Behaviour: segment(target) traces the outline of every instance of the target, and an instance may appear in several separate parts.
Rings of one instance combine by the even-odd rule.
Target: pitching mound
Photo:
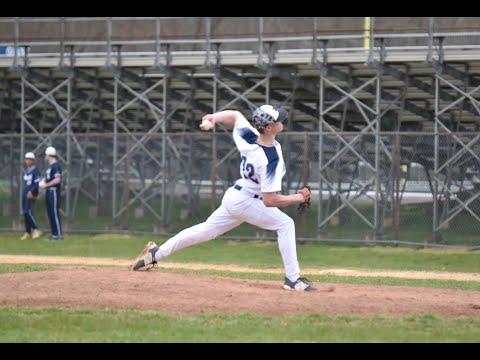
[[[160,271],[140,272],[132,272],[125,269],[107,269],[80,267],[68,267],[39,272],[9,273],[0,275],[0,305],[29,306],[47,307],[51,306],[66,307],[99,307],[159,310],[175,315],[196,315],[206,313],[219,313],[234,314],[247,312],[271,315],[281,315],[295,313],[317,313],[335,315],[350,315],[371,316],[375,315],[400,316],[419,314],[431,314],[450,317],[465,316],[480,317],[480,292],[471,291],[395,286],[316,284],[319,291],[312,293],[300,293],[284,291],[281,287],[282,283],[275,281],[258,281],[231,279],[212,276],[172,273],[164,273]]]

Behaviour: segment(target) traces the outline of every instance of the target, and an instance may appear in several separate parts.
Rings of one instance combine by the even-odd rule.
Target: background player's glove
[[[29,200],[32,204],[33,203],[37,200],[37,196],[35,196],[30,190],[27,194],[27,195],[28,202]]]
[[[311,199],[311,190],[309,186],[304,186],[303,188],[298,191],[298,193],[302,194],[304,196],[305,200],[304,202],[300,204],[298,208],[298,212],[301,213],[305,212],[306,209],[310,207]]]

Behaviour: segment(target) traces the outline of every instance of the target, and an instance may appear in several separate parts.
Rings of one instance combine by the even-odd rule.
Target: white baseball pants
[[[238,226],[244,222],[251,224],[266,230],[276,231],[278,235],[278,244],[285,270],[286,276],[290,281],[296,281],[300,275],[299,265],[297,260],[295,230],[295,225],[293,219],[278,209],[273,207],[266,207],[262,200],[254,198],[245,192],[230,188],[226,192],[222,200],[222,205],[212,213],[205,222],[193,226],[183,230],[160,246],[156,254],[156,260],[159,260],[183,248],[211,240]]]

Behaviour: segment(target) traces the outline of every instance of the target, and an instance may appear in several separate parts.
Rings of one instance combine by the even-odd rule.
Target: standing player
[[[228,189],[223,197],[221,206],[212,213],[205,222],[183,230],[160,246],[150,241],[131,266],[131,270],[138,270],[150,265],[180,249],[213,239],[245,222],[267,230],[276,231],[278,235],[278,244],[285,270],[284,290],[309,291],[315,290],[305,278],[300,277],[300,271],[297,258],[294,220],[277,208],[297,204],[306,205],[310,203],[310,190],[306,187],[300,190],[298,194],[286,195],[277,194],[281,191],[282,178],[286,171],[280,144],[275,140],[275,136],[283,130],[283,122],[287,117],[287,112],[282,108],[277,109],[269,105],[263,105],[253,113],[252,126],[240,112],[228,110],[204,116],[200,129],[206,131],[212,130],[217,122],[233,128],[233,138],[241,157],[240,171],[241,177],[234,186]]]
[[[50,240],[61,240],[62,234],[59,211],[60,209],[60,204],[61,182],[62,171],[57,158],[56,148],[49,146],[45,152],[45,158],[48,163],[48,167],[46,171],[46,175],[39,185],[41,189],[46,189],[46,206],[51,228],[51,234]]]
[[[25,227],[26,231],[21,238],[21,240],[25,240],[31,236],[34,240],[43,234],[39,231],[35,220],[32,214],[32,207],[37,198],[40,178],[40,173],[35,164],[36,163],[35,156],[31,151],[25,154],[24,160],[26,166],[23,177],[24,182],[22,198],[22,205],[25,222]]]

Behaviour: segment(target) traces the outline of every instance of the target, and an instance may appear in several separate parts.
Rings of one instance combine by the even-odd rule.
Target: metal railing
[[[352,26],[345,28],[328,25],[328,21],[320,18],[299,18],[292,26],[290,31],[281,31],[280,25],[268,28],[267,24],[273,24],[277,18],[246,18],[229,21],[238,21],[238,25],[250,31],[235,33],[224,31],[220,33],[213,31],[212,18],[150,17],[40,18],[18,18],[0,18],[0,47],[13,47],[12,66],[17,66],[19,49],[25,49],[25,57],[36,56],[56,56],[63,59],[69,51],[78,56],[86,55],[107,57],[106,63],[109,65],[116,51],[122,51],[124,56],[139,54],[159,58],[169,52],[175,54],[179,52],[194,51],[206,57],[208,63],[215,47],[220,51],[248,51],[258,56],[260,62],[267,52],[265,48],[279,43],[277,53],[308,52],[316,55],[317,51],[322,52],[321,46],[333,52],[345,52],[368,53],[368,59],[372,60],[376,56],[388,56],[388,51],[421,51],[429,61],[437,53],[440,58],[446,50],[477,50],[480,46],[480,21],[471,20],[472,26],[440,26],[444,19],[426,18],[417,18],[419,23],[414,28],[407,23],[409,18],[405,18],[405,24],[394,28],[388,28],[381,22],[388,22],[388,18],[369,18],[368,22],[361,18],[351,18]],[[139,23],[145,26],[139,35],[124,35],[140,27]],[[72,35],[67,31],[68,25],[85,24],[83,28],[72,29]],[[46,35],[38,37],[38,25],[44,27],[40,30]],[[114,32],[116,24],[124,25]],[[87,28],[96,33],[88,35]],[[191,32],[195,24],[196,32]]]

